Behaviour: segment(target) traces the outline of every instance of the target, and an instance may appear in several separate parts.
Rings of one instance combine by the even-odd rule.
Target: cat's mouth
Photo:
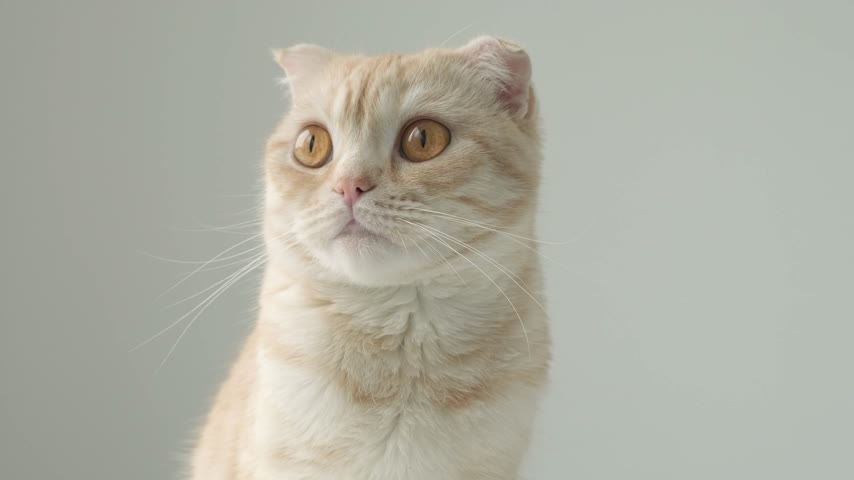
[[[353,239],[380,239],[384,238],[366,227],[354,218],[351,218],[336,236],[336,239],[347,237]]]

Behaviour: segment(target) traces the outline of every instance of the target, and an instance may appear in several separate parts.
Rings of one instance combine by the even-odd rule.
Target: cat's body
[[[536,247],[525,238],[533,237],[533,218],[540,159],[527,55],[507,44],[487,37],[458,50],[429,51],[416,56],[338,57],[312,46],[283,52],[279,58],[291,82],[295,106],[268,143],[265,228],[268,256],[259,320],[213,407],[193,460],[193,480],[514,480],[527,446],[532,419],[548,373],[549,335],[540,299],[541,283]],[[419,116],[445,123],[452,136],[442,153],[423,163],[407,163],[392,151],[400,130]],[[290,162],[300,128],[321,123],[336,147],[322,166],[310,170]],[[512,91],[522,81],[525,92]],[[492,84],[489,75],[503,75]],[[422,132],[420,146],[429,145]]]

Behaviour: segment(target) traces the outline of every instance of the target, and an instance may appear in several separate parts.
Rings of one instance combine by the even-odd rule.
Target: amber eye
[[[401,139],[401,150],[404,156],[409,160],[415,162],[420,162],[430,160],[442,153],[449,143],[451,138],[450,132],[447,127],[435,121],[425,119],[423,120],[418,120],[408,125],[403,131]]]
[[[310,168],[317,168],[323,166],[329,158],[332,148],[332,143],[331,138],[327,130],[319,126],[314,125],[307,127],[300,132],[296,140],[294,147],[294,155],[297,161],[303,165]]]

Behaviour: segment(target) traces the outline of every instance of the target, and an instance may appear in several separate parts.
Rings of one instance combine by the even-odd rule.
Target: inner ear
[[[522,118],[529,116],[532,107],[531,88],[531,62],[529,56],[520,46],[505,40],[489,36],[484,36],[471,41],[461,49],[464,56],[493,87],[498,99],[515,117]]]
[[[306,44],[299,44],[288,48],[272,50],[274,59],[284,72],[286,82],[290,87],[292,95],[300,92],[311,83],[316,76],[326,68],[335,55],[332,51],[316,45]]]

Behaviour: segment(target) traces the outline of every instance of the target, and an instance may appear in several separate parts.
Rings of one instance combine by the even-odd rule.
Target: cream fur
[[[533,237],[540,159],[536,113],[527,55],[516,47],[486,36],[460,49],[430,50],[415,55],[343,56],[310,45],[279,51],[275,55],[291,81],[292,107],[267,144],[265,234],[268,256],[258,323],[215,402],[193,456],[193,480],[438,480],[516,480],[540,394],[546,382],[550,353],[548,327],[542,304],[539,262]],[[450,145],[435,159],[416,164],[399,157],[398,134],[411,120],[426,117],[442,122],[453,133]],[[292,141],[306,124],[320,124],[332,134],[333,158],[325,167],[310,170],[292,161]],[[356,203],[353,214],[365,230],[352,235],[339,234],[351,215],[331,186],[342,178],[363,177],[377,186]]]

